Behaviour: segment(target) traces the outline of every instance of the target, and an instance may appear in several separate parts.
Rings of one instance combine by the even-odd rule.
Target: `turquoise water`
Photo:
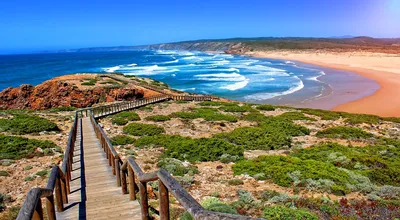
[[[24,55],[6,55],[0,56],[0,67],[1,71],[0,90],[11,86],[16,87],[22,84],[38,84],[53,77],[72,73],[117,72],[132,75],[151,78],[165,82],[175,89],[183,91],[204,94],[212,94],[236,100],[260,103],[273,103],[277,104],[298,103],[328,95],[332,89],[326,81],[320,80],[331,70],[289,61],[281,60],[261,59],[235,55],[180,51],[161,51],[140,50],[136,51],[103,52],[81,53],[36,54]],[[351,77],[358,77],[354,73]]]

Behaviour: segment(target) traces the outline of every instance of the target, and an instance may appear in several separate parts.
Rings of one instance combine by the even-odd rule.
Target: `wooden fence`
[[[29,191],[17,217],[18,220],[39,219],[43,219],[43,205],[40,198],[45,198],[47,216],[49,220],[56,220],[56,207],[58,212],[62,212],[64,209],[64,204],[68,203],[68,194],[70,194],[70,186],[73,156],[74,149],[77,135],[82,133],[78,129],[78,123],[80,123],[80,119],[78,117],[78,112],[76,112],[74,122],[70,132],[67,147],[64,156],[61,168],[55,164],[51,170],[46,188],[34,188]]]

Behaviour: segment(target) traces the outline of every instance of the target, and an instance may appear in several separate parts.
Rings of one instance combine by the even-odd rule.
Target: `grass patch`
[[[317,132],[316,136],[319,137],[330,138],[334,138],[353,139],[366,139],[374,137],[374,135],[363,130],[358,128],[342,126],[336,126],[338,127],[334,127],[323,130]]]
[[[225,102],[209,101],[204,101],[200,103],[197,105],[204,106],[237,106],[237,103],[231,102]]]
[[[13,136],[0,135],[0,159],[18,159],[27,157],[40,156],[44,154],[48,148],[48,153],[51,153],[50,149],[57,147],[53,142],[46,140],[39,140]],[[44,153],[36,152],[34,150],[40,147]]]
[[[86,79],[89,80],[82,83],[81,84],[81,85],[88,86],[93,86],[97,83],[98,79],[96,78],[92,78],[94,79]]]
[[[57,112],[73,111],[77,110],[76,109],[75,107],[71,106],[62,106],[60,107],[52,108],[48,111],[56,113]]]
[[[244,181],[240,179],[232,179],[228,181],[228,184],[233,186],[242,185],[244,184]]]
[[[278,118],[290,120],[292,121],[293,120],[304,120],[313,121],[317,121],[316,119],[309,117],[305,116],[302,112],[286,112],[278,116],[275,116]]]
[[[290,208],[283,206],[272,206],[264,208],[263,215],[263,217],[266,219],[278,220],[285,219],[289,220],[292,219],[300,220],[304,219],[311,220],[319,220],[318,216],[304,209],[296,209]]]
[[[0,176],[5,176],[3,177],[9,176],[9,173],[6,171],[0,170]]]
[[[172,118],[170,116],[164,115],[152,115],[154,116],[149,116],[145,118],[145,119],[149,121],[160,122],[168,121]]]
[[[175,117],[185,119],[191,119],[202,118],[207,121],[220,121],[237,122],[237,117],[230,115],[223,114],[218,112],[218,109],[212,108],[198,108],[192,110],[194,111],[190,112],[176,112],[170,115],[171,117]]]
[[[35,174],[41,177],[44,177],[48,175],[49,173],[49,171],[47,170],[43,170],[38,172]]]
[[[0,119],[0,131],[6,131],[10,132],[14,134],[25,134],[38,133],[44,131],[59,131],[59,129],[56,124],[44,118],[37,116],[21,114],[16,114],[18,115],[14,115],[12,119]]]
[[[129,134],[135,136],[152,136],[164,133],[165,132],[164,128],[154,125],[149,124],[131,123],[123,128],[123,131],[125,134]]]
[[[305,109],[300,109],[302,112],[310,115],[314,115],[319,117],[323,120],[336,120],[342,117],[341,113],[339,112],[330,111],[317,109],[313,109],[303,108]]]
[[[275,110],[275,106],[266,104],[262,104],[264,105],[258,105],[257,104],[256,109],[264,111],[273,111]]]
[[[118,135],[112,138],[111,139],[111,143],[114,145],[122,145],[133,144],[135,140],[134,138],[124,135]]]
[[[167,135],[158,135],[156,136],[146,137],[142,137],[138,139],[135,143],[136,147],[165,147],[166,149],[163,154],[163,158],[174,158],[178,159],[182,161],[187,160],[191,162],[202,161],[216,161],[220,159],[223,154],[228,154],[234,156],[243,157],[243,153],[244,151],[242,147],[231,144],[223,140],[214,138],[205,138],[195,139],[174,135],[173,136]]]
[[[348,118],[344,121],[347,123],[352,124],[359,124],[363,123],[372,124],[378,124],[381,122],[381,118],[379,116],[363,114],[356,114],[342,113],[342,116]]]
[[[359,173],[367,177],[376,184],[383,185],[391,185],[400,186],[400,140],[387,139],[381,141],[379,144],[365,147],[351,147],[345,146],[335,143],[329,143],[321,144],[305,149],[298,150],[290,155],[305,160],[313,160],[326,162],[338,167],[342,167]]]
[[[222,133],[214,135],[214,137],[223,139],[233,144],[241,146],[247,150],[262,150],[279,149],[283,147],[290,147],[292,142],[292,136],[298,136],[307,135],[310,133],[309,129],[302,126],[297,125],[289,121],[277,118],[271,117],[265,117],[260,123],[260,125],[256,127],[250,127],[238,128],[228,133]]]
[[[219,108],[221,110],[225,112],[252,112],[257,111],[250,106],[252,105],[241,105],[243,106],[235,105],[226,105],[228,106],[223,106]]]
[[[197,168],[193,166],[191,166],[185,167],[181,161],[174,158],[165,158],[161,160],[157,163],[157,166],[166,170],[175,176],[183,176],[186,174],[193,176],[193,175],[198,173],[199,172]]]
[[[130,121],[139,121],[140,119],[139,115],[137,113],[133,112],[121,112],[112,116],[112,123],[118,125],[125,125]]]

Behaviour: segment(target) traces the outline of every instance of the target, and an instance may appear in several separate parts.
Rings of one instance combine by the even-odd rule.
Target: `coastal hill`
[[[110,78],[110,75],[86,74],[76,74],[74,75],[67,75],[51,79],[36,86],[28,85],[22,85],[17,88],[8,88],[0,92],[0,109],[19,109],[42,110],[59,107],[64,107],[83,108],[92,106],[96,104],[119,101],[130,101],[148,96],[155,95],[154,91],[144,88],[151,85],[160,87],[162,89],[168,89],[168,86],[163,83],[158,81],[131,76],[121,77],[117,78],[117,74]]]

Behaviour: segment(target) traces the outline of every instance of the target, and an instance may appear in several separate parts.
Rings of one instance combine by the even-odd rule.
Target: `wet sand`
[[[267,58],[297,61],[337,70],[340,71],[346,71],[358,74],[374,81],[379,85],[379,88],[373,88],[373,84],[369,84],[362,81],[358,81],[348,82],[347,87],[351,88],[353,92],[344,91],[340,89],[340,85],[336,86],[332,86],[334,89],[333,93],[322,100],[311,105],[303,106],[318,108],[326,103],[334,103],[339,99],[346,103],[335,105],[332,109],[336,111],[342,111],[356,113],[372,114],[387,117],[400,117],[400,56],[387,54],[365,53],[325,53],[280,51],[278,52],[253,52],[245,55]],[[347,97],[353,96],[357,93],[361,95],[355,99]],[[324,77],[332,77],[331,80],[338,76],[333,76],[328,74]],[[341,86],[346,87],[346,85]]]

